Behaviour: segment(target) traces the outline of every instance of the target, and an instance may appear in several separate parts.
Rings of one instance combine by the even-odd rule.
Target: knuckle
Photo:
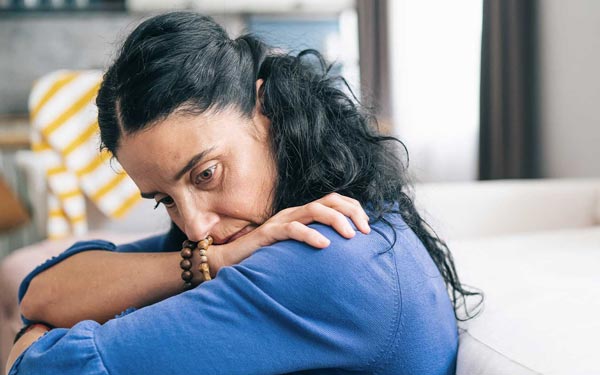
[[[322,205],[322,204],[315,201],[315,202],[308,203],[306,206],[307,211],[310,213],[315,213],[319,211],[321,209]]]
[[[356,199],[354,198],[348,198],[352,204],[357,205],[357,206],[362,207],[361,203]]]
[[[260,226],[260,228],[262,228],[263,233],[268,233],[273,230],[275,229],[276,223],[272,222],[267,222]]]
[[[343,200],[343,196],[340,194],[336,192],[332,192],[334,193],[330,193],[324,197],[324,200],[328,202],[330,202],[330,204],[333,204],[342,200]]]
[[[294,231],[298,229],[298,228],[303,225],[300,222],[296,221],[292,221],[290,222],[285,224],[285,227],[287,231]]]

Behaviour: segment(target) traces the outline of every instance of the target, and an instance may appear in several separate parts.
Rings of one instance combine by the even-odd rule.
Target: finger
[[[345,215],[349,217],[355,225],[359,231],[365,234],[371,233],[370,232],[369,218],[365,212],[362,207],[355,207],[349,210],[352,212],[346,212]],[[336,206],[332,208],[337,209]]]
[[[325,248],[330,245],[330,240],[328,239],[322,234],[316,230],[296,221],[295,221],[281,225],[284,228],[279,232],[281,235],[285,234],[281,240],[286,239],[292,239],[301,242],[305,243],[316,248],[321,249]]]
[[[329,246],[330,242],[325,236],[316,230],[308,227],[304,224],[297,221],[292,221],[287,223],[273,224],[265,228],[260,237],[269,244],[277,242],[291,239],[306,243],[312,246],[320,249]],[[265,243],[261,246],[267,246]]]
[[[346,218],[346,216],[338,210],[326,206],[317,202],[312,202],[305,206],[306,211],[310,217],[311,221],[315,221],[332,227],[341,235],[347,238],[352,238],[356,233]]]
[[[253,254],[258,249],[270,245],[278,241],[283,240],[276,237],[277,232],[280,230],[280,225],[275,223],[264,223],[264,224],[243,236],[240,237],[235,240],[222,245],[211,246],[211,248],[218,248],[218,253],[221,253],[222,263],[226,266],[236,264]]]
[[[353,198],[349,197],[346,196],[339,193],[334,192],[329,194],[322,198],[323,200],[328,201],[330,200],[335,201],[341,200],[351,204],[355,206],[363,208],[359,201]]]
[[[334,206],[337,201],[342,201],[356,207],[357,212],[363,215],[366,221],[368,222],[369,221],[369,217],[365,211],[361,203],[356,199],[337,193],[332,193],[323,198],[327,200],[332,200]]]
[[[369,218],[365,211],[357,200],[334,193],[328,195],[320,200],[316,201],[336,210],[350,218],[355,225],[362,233],[366,234],[370,233]]]

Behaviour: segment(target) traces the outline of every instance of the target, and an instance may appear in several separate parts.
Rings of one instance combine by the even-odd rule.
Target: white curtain
[[[410,156],[410,167],[418,182],[476,180],[477,174],[478,123],[479,119],[479,86],[481,39],[482,0],[395,0],[389,2],[390,47],[392,91],[392,113],[395,134],[407,145]]]

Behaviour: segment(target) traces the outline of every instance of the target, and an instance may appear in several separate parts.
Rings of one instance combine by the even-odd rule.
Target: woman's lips
[[[252,231],[252,230],[256,228],[252,225],[247,225],[237,232],[235,233],[224,241],[224,243],[228,243],[233,241]]]

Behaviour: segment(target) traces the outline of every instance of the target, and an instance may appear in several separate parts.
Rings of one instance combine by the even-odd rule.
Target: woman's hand
[[[351,238],[356,234],[346,217],[350,218],[357,228],[363,233],[367,234],[371,231],[368,223],[369,218],[358,201],[336,193],[332,193],[322,198],[302,206],[288,208],[279,212],[254,230],[236,240],[223,245],[213,245],[209,250],[209,257],[211,272],[214,276],[221,267],[236,264],[249,256],[258,249],[283,240],[293,239],[307,244],[319,249],[327,247],[331,242],[320,233],[306,225],[316,222],[331,226],[341,235],[346,238]]]

